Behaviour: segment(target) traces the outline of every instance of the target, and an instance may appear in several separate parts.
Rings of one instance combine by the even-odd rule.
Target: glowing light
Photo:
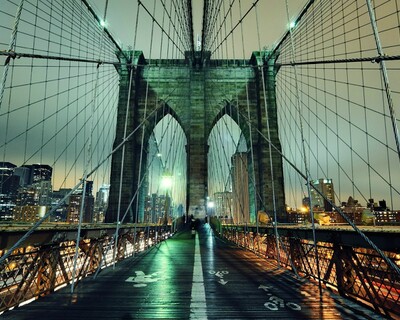
[[[100,20],[100,24],[102,27],[106,27],[107,25],[107,24],[104,20]]]
[[[16,261],[15,263],[14,261],[10,263],[7,268],[9,270],[7,271],[11,271],[14,270],[17,266]]]
[[[294,21],[290,22],[289,27],[291,29],[295,28],[296,27],[296,23],[297,22]]]
[[[164,188],[168,189],[172,187],[173,180],[173,176],[167,173],[166,173],[162,176],[162,180],[161,183]]]
[[[35,300],[36,300],[36,298],[32,298],[30,299],[29,299],[19,304],[19,307],[26,305],[30,303]]]
[[[158,154],[155,156],[160,157],[163,155],[161,153],[156,153]]]
[[[214,208],[215,205],[213,201],[208,201],[207,205],[209,209],[210,208]]]

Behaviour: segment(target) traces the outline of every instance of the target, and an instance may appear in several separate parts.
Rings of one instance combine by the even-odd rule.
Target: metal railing
[[[81,237],[75,273],[73,271],[76,240],[71,240],[66,235],[60,237],[59,229],[53,231],[52,241],[44,243],[22,247],[13,251],[11,255],[7,257],[0,267],[0,313],[11,308],[25,304],[37,298],[48,294],[71,283],[72,281],[76,282],[85,277],[95,274],[97,270],[113,265],[115,255],[115,261],[119,261],[151,247],[168,238],[171,234],[171,226],[158,226],[136,227],[132,226],[128,228],[122,227],[118,241],[118,248],[115,247],[112,229],[106,228],[96,230],[94,237]],[[0,252],[0,258],[7,252],[3,248]],[[74,273],[76,279],[72,279]]]
[[[392,318],[400,318],[400,278],[397,272],[390,267],[375,250],[364,247],[354,247],[345,241],[343,237],[334,235],[340,232],[338,229],[337,233],[332,232],[328,242],[326,236],[323,241],[317,241],[318,261],[314,247],[314,242],[306,237],[302,238],[295,232],[291,235],[287,233],[279,238],[279,246],[277,250],[277,243],[275,235],[260,229],[259,233],[255,232],[251,227],[243,228],[235,226],[218,225],[221,236],[240,246],[268,259],[280,260],[281,267],[289,269],[302,277],[317,281],[321,281],[324,287],[374,309],[376,313]],[[384,251],[385,255],[398,266],[400,265],[400,253],[393,251]],[[391,235],[386,235],[388,243],[390,241]],[[321,279],[317,278],[318,268]],[[383,231],[381,236],[385,237]]]

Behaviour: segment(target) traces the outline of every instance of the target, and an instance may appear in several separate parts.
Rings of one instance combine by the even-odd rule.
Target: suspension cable
[[[94,91],[91,103],[91,115],[89,132],[89,136],[87,140],[87,155],[86,164],[82,178],[83,182],[83,186],[82,190],[81,199],[79,219],[76,242],[75,246],[75,250],[71,282],[71,293],[75,292],[74,291],[75,279],[76,273],[77,263],[79,252],[81,233],[82,224],[85,207],[85,202],[87,191],[87,174],[89,171],[92,153],[92,146],[94,122],[94,117],[96,108],[97,98],[97,94],[99,82],[99,68],[97,68],[96,74],[96,78],[94,87]],[[105,4],[104,15],[104,21],[106,20],[108,4],[108,0],[106,0]],[[103,46],[103,37],[100,37],[100,45],[99,52],[102,52]]]
[[[317,270],[318,281],[319,285],[320,299],[322,299],[322,287],[320,271],[319,260],[319,253],[318,253],[316,237],[314,215],[312,206],[311,193],[311,181],[310,174],[308,166],[305,145],[305,141],[303,129],[302,115],[301,106],[300,95],[300,91],[298,87],[297,74],[296,66],[293,67],[295,78],[296,98],[296,108],[298,112],[299,116],[299,121],[303,154],[303,158],[306,174],[307,188],[309,199],[310,210],[312,226],[313,234],[314,249],[316,258]],[[292,29],[289,29],[290,35],[291,53],[294,61],[295,57],[294,42],[293,38]],[[290,23],[290,19],[289,10],[288,0],[285,0],[287,17],[288,23]]]
[[[395,141],[396,142],[397,152],[400,161],[400,139],[399,130],[397,124],[397,120],[391,92],[388,74],[386,66],[385,60],[380,60],[379,62],[382,76],[383,78],[386,95],[387,99],[388,107],[390,112]],[[372,27],[377,49],[379,56],[383,56],[384,55],[376,22],[375,14],[372,5],[371,0],[366,0],[369,15],[371,24]]]

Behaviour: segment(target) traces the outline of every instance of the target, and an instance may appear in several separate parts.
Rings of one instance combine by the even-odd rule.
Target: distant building
[[[244,223],[250,221],[250,209],[248,169],[247,153],[243,152],[233,154],[231,159],[232,167],[232,188],[233,210],[233,217],[234,223]]]
[[[388,224],[397,222],[397,212],[393,211],[390,210],[387,206],[386,200],[381,200],[377,203],[374,202],[374,199],[369,199],[367,206],[374,214],[377,223],[386,223]]]
[[[83,196],[82,198],[82,189],[78,189],[77,191],[72,194],[69,198],[69,203],[67,211],[67,223],[79,223],[79,219]],[[86,181],[86,189],[84,203],[82,222],[87,223],[92,223],[94,218],[94,198],[92,194],[93,181]]]
[[[0,221],[9,221],[13,219],[13,210],[15,206],[15,201],[14,196],[6,194],[0,194]]]
[[[82,201],[82,193],[71,194],[67,211],[67,223],[79,223],[79,218]],[[85,196],[85,200],[82,221],[84,223],[93,223],[94,201],[94,197],[90,195],[91,196]]]
[[[146,223],[151,222],[151,213],[152,209],[151,202],[151,197],[150,195],[146,195],[144,201],[144,215],[143,222]]]
[[[156,223],[158,220],[158,216],[159,216],[158,212],[160,211],[159,208],[159,202],[158,195],[155,193],[152,194],[145,197],[144,213],[144,221],[142,222],[151,223]]]
[[[19,206],[37,206],[39,203],[39,195],[37,191],[34,187],[28,186],[30,187],[23,187],[19,188],[18,193],[16,200],[16,205]]]
[[[325,210],[326,211],[332,211],[332,205],[328,202],[330,201],[332,204],[335,204],[334,195],[334,188],[333,184],[332,179],[320,179],[312,181],[314,188],[311,188],[311,202],[313,207],[317,207]],[[317,189],[320,193],[316,192]],[[328,201],[324,198],[327,198],[329,201]]]
[[[13,176],[16,165],[13,164],[9,162],[0,162],[0,193],[4,194],[8,194],[9,183],[9,179]]]
[[[23,187],[28,185],[30,184],[31,168],[26,166],[23,166],[15,168],[14,175],[19,177],[19,185]]]
[[[175,208],[172,202],[171,197],[164,194],[160,195],[154,193],[145,197],[144,208],[144,218],[143,222],[156,223],[160,223],[160,224],[164,223],[166,219],[170,219],[174,212]],[[183,207],[180,212],[183,213]]]
[[[51,216],[51,221],[58,222],[66,222],[67,220],[67,212],[69,201],[69,197],[67,197],[62,203],[62,201],[72,189],[66,188],[62,188],[57,191],[53,191],[51,197],[51,204],[52,208],[57,207],[56,211]]]
[[[19,177],[13,175],[6,178],[4,178],[2,185],[1,191],[0,193],[10,195],[16,196],[18,192],[18,188],[20,187],[19,182]]]
[[[52,201],[51,197],[52,195],[52,188],[51,181],[45,180],[41,180],[39,181],[34,183],[30,186],[35,190],[35,192],[37,195],[38,203],[36,203],[40,206],[50,206]]]
[[[14,215],[14,221],[19,222],[35,222],[43,218],[50,208],[51,207],[43,206],[38,206],[34,205],[34,206],[27,205],[25,206],[16,206],[13,211]],[[49,222],[49,218],[45,220]]]
[[[44,164],[34,164],[30,165],[24,165],[20,167],[16,167],[14,171],[14,175],[19,177],[19,183],[22,187],[36,183],[42,181],[51,181],[52,177],[52,167],[48,165]]]
[[[14,171],[17,166],[9,162],[0,162],[0,177],[5,177],[12,176],[14,172]]]
[[[92,195],[93,189],[93,181],[86,181],[86,189],[85,194],[88,195]]]
[[[170,206],[170,197],[163,194],[156,197],[155,208],[155,216],[154,218],[156,223],[162,224],[164,222],[165,218],[169,214],[166,210],[170,209],[169,204]]]
[[[96,200],[99,204],[99,206],[105,206],[108,204],[108,200],[109,196],[110,185],[104,184],[99,188],[99,190],[96,195]]]
[[[58,203],[67,196],[67,194],[71,192],[72,189],[68,188],[61,188],[57,191],[53,191],[52,194],[52,202],[57,203]],[[64,204],[68,205],[69,203],[69,197],[68,197],[64,200]]]
[[[100,190],[96,193],[95,208],[94,207],[95,215],[95,222],[102,222],[104,219],[105,214],[108,206],[108,202],[109,196],[110,185],[106,184],[104,184],[98,189]]]
[[[52,175],[52,169],[53,168],[48,165],[42,164],[34,164],[30,166],[31,170],[31,175],[30,182],[31,184],[36,182],[43,181],[51,181]]]

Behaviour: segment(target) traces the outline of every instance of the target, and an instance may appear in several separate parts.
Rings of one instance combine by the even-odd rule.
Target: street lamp
[[[214,216],[214,209],[215,205],[214,201],[213,201],[209,199],[208,198],[207,206],[208,210],[206,218],[206,222],[208,222],[208,216]]]
[[[208,200],[207,205],[208,208],[211,213],[213,212],[213,207],[214,209],[215,205],[214,201],[210,200]]]

